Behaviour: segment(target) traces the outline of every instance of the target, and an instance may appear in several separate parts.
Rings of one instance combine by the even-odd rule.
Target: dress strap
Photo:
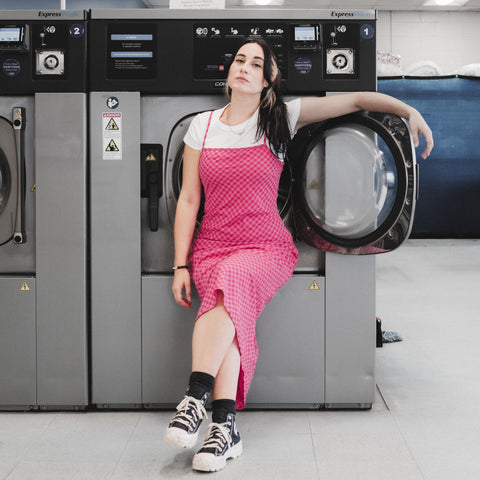
[[[211,111],[208,122],[204,137],[202,146],[202,150],[203,150],[205,143],[207,135],[211,121],[213,113],[213,111]]]
[[[267,137],[265,132],[264,137],[264,145],[267,145]]]

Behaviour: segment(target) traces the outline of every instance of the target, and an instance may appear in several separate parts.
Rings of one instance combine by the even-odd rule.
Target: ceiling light
[[[256,5],[260,6],[275,5],[282,5],[284,4],[284,0],[241,0],[241,4],[246,5]]]
[[[443,7],[450,6],[455,7],[462,6],[466,4],[470,0],[428,0],[423,4],[424,6]]]

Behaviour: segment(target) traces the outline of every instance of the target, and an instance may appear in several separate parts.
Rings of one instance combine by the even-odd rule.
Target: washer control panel
[[[7,87],[2,90],[11,94],[31,94],[37,92],[86,91],[87,76],[86,71],[86,13],[82,11],[0,11],[0,76],[3,87],[4,83]]]
[[[275,53],[282,76],[286,93],[301,93],[331,91],[376,90],[376,64],[375,19],[352,19],[332,20],[292,19],[199,19],[109,20],[92,18],[89,41],[90,84],[93,91],[112,90],[139,90],[145,93],[222,93],[230,63],[239,47],[246,39],[263,39],[269,43]]]
[[[276,54],[278,65],[284,79],[288,76],[288,59],[287,50],[288,46],[287,35],[288,30],[286,23],[260,23],[252,24],[237,22],[200,22],[193,25],[193,78],[197,80],[225,79],[228,68],[238,47],[248,38],[266,39]]]

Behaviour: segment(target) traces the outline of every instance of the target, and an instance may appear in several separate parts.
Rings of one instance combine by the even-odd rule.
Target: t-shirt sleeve
[[[300,114],[301,104],[301,98],[297,98],[286,102],[288,121],[289,126],[291,135],[293,136],[295,132],[295,127],[297,123]]]
[[[208,118],[211,112],[204,112],[195,116],[190,125],[184,138],[184,143],[190,147],[196,150],[202,150],[203,141],[208,122]]]

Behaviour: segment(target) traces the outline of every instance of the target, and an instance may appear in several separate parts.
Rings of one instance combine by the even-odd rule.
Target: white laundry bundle
[[[480,77],[480,63],[473,63],[458,68],[453,71],[452,74],[453,75],[469,76]]]
[[[439,66],[435,62],[426,60],[427,61],[423,61],[417,62],[413,64],[406,68],[404,74],[407,76],[423,76],[427,77],[432,76],[441,76],[442,72]]]

